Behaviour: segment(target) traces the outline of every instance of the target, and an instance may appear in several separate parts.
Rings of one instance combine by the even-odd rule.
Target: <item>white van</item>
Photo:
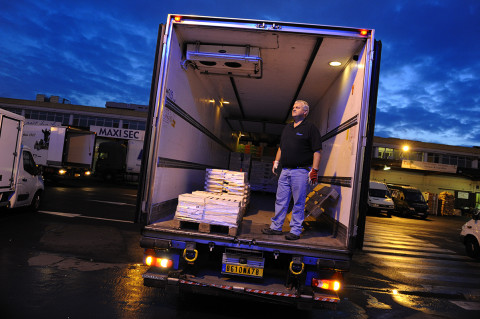
[[[463,242],[465,246],[467,255],[473,258],[480,259],[480,244],[479,246],[480,240],[480,209],[477,208],[473,214],[473,218],[462,226],[461,234]]]
[[[390,191],[385,183],[374,181],[370,181],[369,185],[368,200],[368,209],[370,212],[385,213],[390,218],[394,210],[394,203],[391,197]]]
[[[0,110],[0,208],[4,207],[8,208],[29,207],[34,211],[38,210],[44,189],[44,185],[40,169],[36,166],[31,149],[22,145],[22,135],[25,119],[23,116],[1,109]]]
[[[9,208],[27,207],[32,211],[38,211],[42,200],[44,189],[44,183],[40,168],[36,165],[31,149],[25,146],[21,145],[20,160],[18,164],[17,174],[15,186],[15,190],[9,199]]]

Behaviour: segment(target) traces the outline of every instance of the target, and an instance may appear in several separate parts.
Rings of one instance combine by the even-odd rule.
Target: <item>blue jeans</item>
[[[302,231],[302,224],[304,219],[304,215],[306,196],[309,189],[308,178],[309,171],[306,169],[291,169],[283,168],[278,181],[275,206],[275,215],[272,219],[272,222],[270,228],[272,229],[281,231],[287,214],[291,197],[293,196],[294,203],[290,225],[292,234],[300,235]]]

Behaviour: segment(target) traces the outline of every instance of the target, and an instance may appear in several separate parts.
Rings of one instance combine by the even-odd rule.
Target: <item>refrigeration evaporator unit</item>
[[[186,61],[190,62],[196,69],[205,74],[211,74],[260,78],[262,77],[262,60],[260,56],[260,51],[259,47],[243,46],[217,45],[203,45],[198,42],[193,44],[187,44]]]

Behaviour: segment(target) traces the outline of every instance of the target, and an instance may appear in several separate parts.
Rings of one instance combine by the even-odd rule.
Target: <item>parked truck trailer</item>
[[[43,169],[43,173],[46,178],[57,179],[55,178],[89,176],[92,170],[94,149],[96,136],[94,132],[63,126],[35,125],[25,125],[23,136],[23,143],[31,149],[36,162]]]
[[[95,174],[106,180],[113,180],[138,181],[142,160],[143,144],[143,140],[129,140],[125,143],[114,141],[109,141],[101,142],[98,147],[98,157],[95,166]]]
[[[334,305],[339,302],[338,292],[342,284],[342,274],[349,270],[353,250],[361,245],[369,183],[369,169],[377,91],[381,43],[374,40],[374,30],[284,22],[178,15],[169,15],[166,24],[160,27],[153,76],[136,221],[144,224],[140,246],[145,249],[144,262],[151,267],[144,275],[144,284],[177,292],[190,291],[289,303],[299,306]],[[248,201],[235,226],[223,227],[213,220],[201,221],[202,211],[198,210],[199,221],[190,223],[178,218],[179,198],[189,200],[191,192],[205,191],[205,178],[214,172],[236,175],[228,170],[230,154],[234,151],[239,136],[248,135],[268,136],[278,140],[285,123],[291,121],[291,109],[296,99],[306,100],[310,105],[308,119],[320,129],[323,147],[317,188],[336,195],[325,201],[311,201],[300,240],[287,241],[284,236],[262,234],[261,229],[269,226],[274,213],[275,195],[250,191]],[[309,197],[319,195],[312,191]]]

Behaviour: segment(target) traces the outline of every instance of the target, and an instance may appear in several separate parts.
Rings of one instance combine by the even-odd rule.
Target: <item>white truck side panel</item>
[[[128,140],[127,154],[126,163],[126,169],[127,173],[136,173],[136,174],[140,173],[141,164],[143,148],[143,140]]]
[[[163,112],[163,118],[159,122],[160,128],[159,141],[156,158],[174,159],[179,161],[192,162],[202,165],[225,168],[228,166],[229,155],[230,151],[219,144],[183,118],[165,106]],[[174,33],[171,40],[176,44],[171,46],[167,90],[173,103],[181,103],[183,109],[194,120],[210,132],[221,131],[221,125],[226,126],[222,119],[220,107],[209,101],[214,99],[213,92],[209,92],[208,86],[204,85],[193,72],[187,73],[181,67],[181,59],[182,55]],[[154,177],[154,191],[152,195],[152,203],[158,203],[177,198],[178,194],[202,189],[205,176],[205,170],[174,168],[167,169],[160,167],[156,167]],[[194,79],[188,78],[193,75]]]
[[[185,71],[182,67],[182,57],[181,46],[177,44],[179,40],[174,32],[172,35],[172,42],[176,44],[171,46],[169,67],[167,83],[167,96],[177,104],[182,106],[183,110],[191,117],[217,136],[221,136],[224,131],[226,124],[221,115],[222,111],[221,107],[219,103],[220,98],[217,91],[209,85],[207,78],[196,73]],[[225,135],[221,138],[230,138],[230,136]]]
[[[185,161],[192,161],[201,164],[206,164],[220,167],[228,164],[228,159],[229,151],[213,141],[207,136],[203,134],[196,128],[186,121],[171,111],[167,109],[164,113],[161,130],[161,141],[171,141],[169,144],[164,142],[158,151],[158,156],[166,158],[172,158]],[[211,155],[216,153],[216,157]],[[221,154],[223,156],[217,156]]]
[[[50,135],[49,132],[51,132],[51,126],[35,125],[24,125],[22,144],[29,147],[37,165],[47,166],[48,153],[50,146],[49,142],[44,139],[48,138],[45,134]]]

